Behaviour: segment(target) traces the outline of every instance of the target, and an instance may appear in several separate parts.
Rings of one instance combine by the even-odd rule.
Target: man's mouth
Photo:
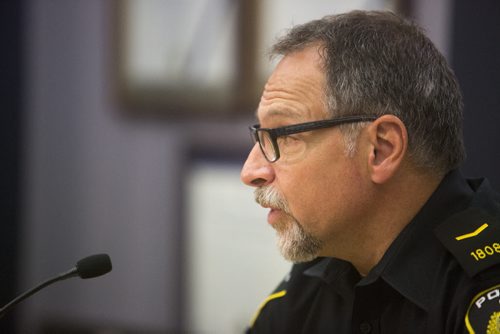
[[[283,215],[285,214],[281,209],[275,208],[269,208],[270,210],[269,209],[267,220],[270,225],[274,225],[275,224],[281,219],[283,219]]]

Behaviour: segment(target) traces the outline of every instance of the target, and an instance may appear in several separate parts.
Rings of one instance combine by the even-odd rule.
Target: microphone
[[[20,295],[0,309],[0,319],[5,315],[5,313],[20,302],[44,288],[56,282],[77,276],[83,279],[94,278],[106,274],[112,270],[112,266],[110,258],[107,254],[95,254],[79,260],[73,268],[54,277],[45,281],[44,282]]]

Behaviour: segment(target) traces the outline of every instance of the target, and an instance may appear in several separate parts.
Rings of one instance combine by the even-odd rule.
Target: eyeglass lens
[[[276,156],[275,150],[272,141],[271,137],[267,131],[258,131],[259,139],[260,144],[263,152],[267,158],[271,161],[275,160]]]

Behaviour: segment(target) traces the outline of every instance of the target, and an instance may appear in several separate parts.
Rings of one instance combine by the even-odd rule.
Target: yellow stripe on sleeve
[[[266,305],[266,304],[272,300],[279,298],[280,298],[286,295],[286,290],[281,290],[281,291],[274,293],[270,295],[259,305],[258,309],[254,315],[251,321],[251,325],[250,325],[252,328],[256,320],[260,314],[262,310]]]

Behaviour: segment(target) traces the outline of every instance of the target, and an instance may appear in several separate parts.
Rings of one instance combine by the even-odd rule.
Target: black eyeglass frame
[[[276,162],[280,157],[280,152],[277,140],[280,137],[298,133],[300,133],[320,129],[332,127],[343,124],[352,123],[373,121],[379,117],[374,115],[353,115],[351,116],[347,116],[330,119],[308,122],[273,128],[261,128],[259,123],[249,127],[252,139],[254,143],[258,142],[262,153],[268,162],[272,163]],[[267,132],[270,138],[276,156],[273,160],[268,158],[261,143],[258,132]]]

